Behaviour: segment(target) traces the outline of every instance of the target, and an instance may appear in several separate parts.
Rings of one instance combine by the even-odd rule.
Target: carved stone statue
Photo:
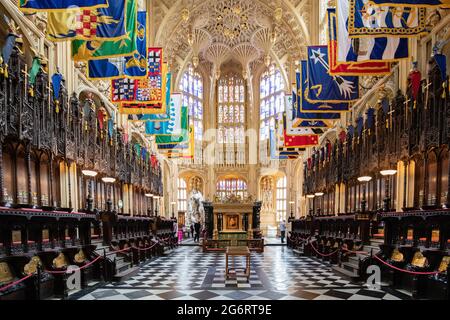
[[[204,224],[205,216],[205,214],[202,202],[204,201],[203,194],[202,196],[201,192],[196,189],[194,189],[191,193],[188,204],[188,220],[189,224],[199,223],[202,225]]]

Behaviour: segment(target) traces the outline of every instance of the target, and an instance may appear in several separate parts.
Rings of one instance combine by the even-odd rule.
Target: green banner
[[[126,17],[126,23],[127,21],[126,30],[127,36],[123,39],[108,41],[102,41],[94,40],[90,41],[80,40],[76,40],[72,41],[72,56],[75,61],[79,61],[96,60],[114,57],[130,56],[138,52],[136,39],[137,35],[137,0],[127,0]]]

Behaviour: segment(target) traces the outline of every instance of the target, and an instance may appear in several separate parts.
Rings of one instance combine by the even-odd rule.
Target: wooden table
[[[250,251],[248,247],[246,246],[228,246],[226,250],[226,266],[225,275],[227,279],[230,273],[230,269],[236,269],[234,268],[229,268],[229,257],[233,258],[237,256],[242,256],[246,257],[246,261],[245,276],[246,276],[248,280],[250,276]]]

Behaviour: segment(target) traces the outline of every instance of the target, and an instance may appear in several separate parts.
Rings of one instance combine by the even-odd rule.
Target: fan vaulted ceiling
[[[166,60],[173,71],[182,69],[190,62],[203,68],[212,68],[219,71],[221,65],[232,58],[238,61],[242,65],[244,72],[249,72],[252,66],[271,61],[282,62],[289,58],[298,59],[304,55],[304,46],[310,42],[308,31],[310,4],[310,0],[180,0],[157,0],[154,4],[154,13],[156,17],[156,32],[155,45],[164,47]]]

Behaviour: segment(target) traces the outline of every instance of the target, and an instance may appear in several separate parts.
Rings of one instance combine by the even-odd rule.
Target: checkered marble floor
[[[224,274],[225,270],[225,258],[223,253],[203,253],[199,247],[185,247],[178,248],[167,255],[152,261],[142,266],[139,274],[123,282],[113,283],[98,287],[94,290],[78,296],[79,300],[130,300],[134,299],[143,300],[383,300],[401,300],[411,298],[404,293],[384,286],[379,290],[369,290],[364,284],[354,283],[333,271],[329,266],[311,258],[294,256],[289,248],[280,246],[266,247],[264,253],[252,253],[251,262],[251,274],[248,280],[243,276],[244,258],[235,260],[233,265],[236,269],[235,275],[226,279]]]

